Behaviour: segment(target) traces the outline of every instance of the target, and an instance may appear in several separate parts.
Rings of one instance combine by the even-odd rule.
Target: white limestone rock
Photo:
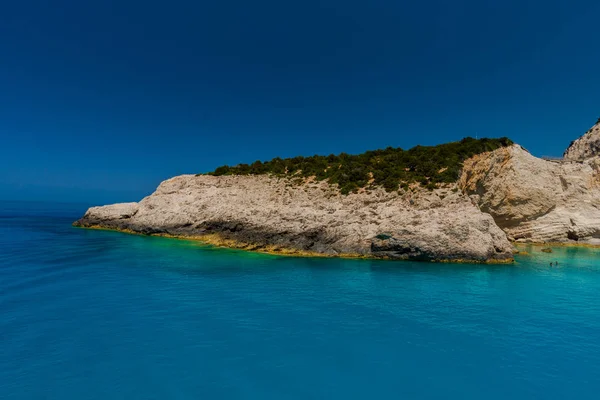
[[[180,236],[199,236],[216,233],[227,239],[253,244],[257,251],[273,246],[330,255],[347,254],[421,260],[465,260],[478,261],[511,260],[513,249],[506,236],[496,225],[490,215],[483,213],[454,186],[430,192],[421,188],[401,194],[377,189],[343,196],[336,187],[324,182],[308,182],[295,186],[290,180],[266,176],[205,176],[183,175],[163,181],[153,194],[141,200],[134,215],[124,219],[122,209],[117,205],[93,208],[76,224],[82,226],[102,225],[109,228],[126,229],[148,234],[165,233]]]
[[[571,161],[557,162],[547,161],[534,157],[520,146],[516,145],[473,157],[466,161],[459,184],[466,194],[474,195],[481,210],[493,216],[498,226],[506,232],[510,240],[529,242],[582,242],[595,243],[600,237],[600,177],[598,173],[597,158],[593,157],[583,161]]]

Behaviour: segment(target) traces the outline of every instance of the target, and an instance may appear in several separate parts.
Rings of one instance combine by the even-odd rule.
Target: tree
[[[417,146],[407,150],[389,147],[382,150],[368,151],[358,155],[342,153],[338,155],[304,157],[300,156],[286,159],[276,158],[266,162],[256,161],[250,165],[242,164],[232,167],[226,165],[217,168],[209,175],[255,175],[266,174],[297,179],[312,177],[318,180],[326,180],[331,184],[337,184],[343,194],[354,192],[371,184],[382,187],[389,191],[396,191],[399,187],[408,188],[410,184],[417,183],[430,189],[435,188],[437,184],[454,182],[458,179],[464,160],[480,153],[512,145],[512,141],[505,137],[497,139],[476,139],[468,137],[460,141],[434,146]]]

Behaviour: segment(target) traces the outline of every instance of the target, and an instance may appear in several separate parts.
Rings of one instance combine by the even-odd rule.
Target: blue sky
[[[219,165],[289,156],[361,151],[391,146],[408,148],[418,144],[437,144],[469,136],[510,137],[537,155],[560,155],[570,142],[588,129],[600,115],[599,35],[597,25],[600,3],[595,1],[496,1],[481,0],[377,1],[193,1],[23,1],[0,4],[0,199],[72,200],[93,203],[136,200],[152,192],[161,180],[177,174],[208,171]]]

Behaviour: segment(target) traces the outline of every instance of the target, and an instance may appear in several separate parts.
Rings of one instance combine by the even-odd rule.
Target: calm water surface
[[[0,203],[0,399],[387,399],[440,398],[473,399],[598,399],[600,388],[600,251],[592,249],[558,248],[548,255],[532,247],[530,256],[519,257],[516,265],[492,266],[275,257],[206,247],[192,242],[72,228],[69,224],[86,209],[71,205]],[[558,268],[547,265],[558,259]]]

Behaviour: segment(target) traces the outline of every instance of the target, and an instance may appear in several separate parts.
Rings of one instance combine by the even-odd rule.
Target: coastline
[[[82,229],[110,231],[140,236],[159,237],[172,239],[194,241],[219,248],[239,250],[263,254],[292,257],[327,258],[358,259],[371,260],[406,261],[416,261],[399,259],[383,256],[374,256],[365,254],[351,253],[346,253],[328,254],[301,250],[273,245],[259,246],[254,244],[241,242],[230,239],[223,238],[218,234],[214,233],[203,235],[175,235],[164,233],[157,233],[147,234],[124,228],[109,228],[99,225],[91,225],[87,226],[77,225],[73,225],[73,227]],[[515,264],[514,256],[513,258],[502,260],[494,259],[483,261],[465,259],[439,260],[425,260],[419,262],[446,263],[471,264]]]
[[[264,254],[289,256],[296,257],[338,258],[353,259],[387,259],[382,257],[375,257],[354,253],[348,253],[328,254],[306,251],[271,245],[267,246],[259,246],[249,243],[241,242],[230,239],[226,239],[215,233],[203,235],[176,235],[165,233],[157,233],[147,234],[124,228],[110,228],[99,225],[81,226],[72,225],[76,228],[95,230],[100,230],[116,232],[140,236],[169,238],[170,239],[193,241],[220,248],[240,250]]]
[[[566,247],[583,248],[587,248],[600,249],[600,244],[571,242],[511,242],[516,248],[519,247],[529,246],[538,247]]]

